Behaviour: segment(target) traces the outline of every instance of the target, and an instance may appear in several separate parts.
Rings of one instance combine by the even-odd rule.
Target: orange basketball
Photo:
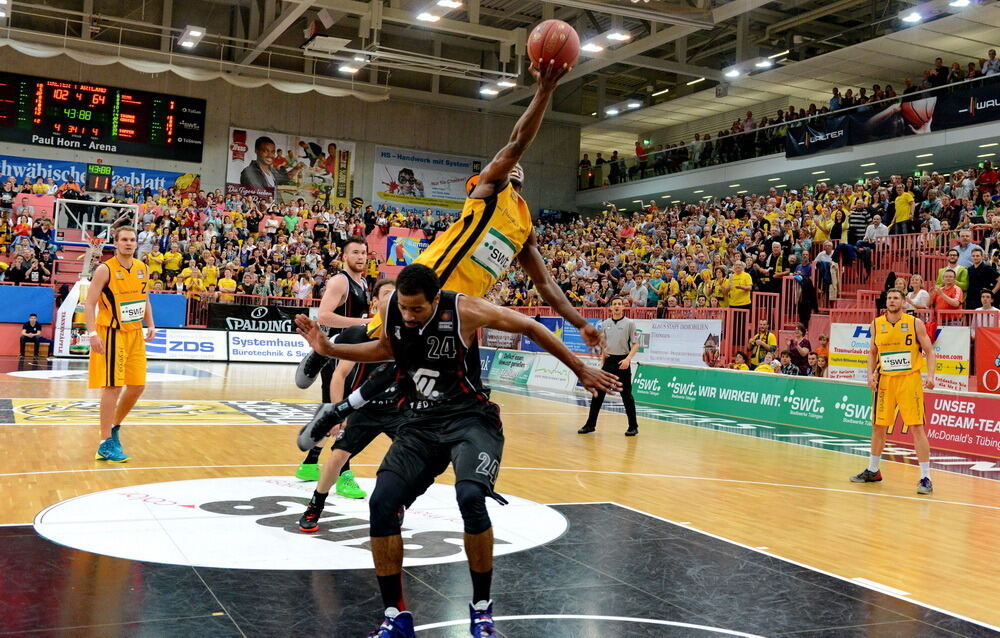
[[[903,102],[900,107],[900,111],[905,120],[914,128],[920,128],[932,118],[935,104],[937,98],[926,98],[908,102]]]
[[[552,19],[541,22],[531,32],[528,39],[528,53],[533,65],[537,68],[542,64],[549,64],[551,60],[558,66],[566,65],[572,67],[576,62],[580,52],[580,41],[577,32],[567,23],[561,20]]]

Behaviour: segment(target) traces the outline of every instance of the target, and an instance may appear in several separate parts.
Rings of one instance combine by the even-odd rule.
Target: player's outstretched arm
[[[358,362],[376,362],[389,360],[393,358],[387,342],[383,340],[374,341],[362,344],[334,344],[330,342],[318,324],[310,319],[306,315],[300,314],[295,317],[297,331],[313,348],[318,353],[330,357]]]
[[[588,367],[577,357],[542,324],[514,311],[494,305],[481,299],[462,296],[459,302],[462,315],[462,337],[468,343],[479,328],[487,327],[513,333],[527,335],[545,350],[557,358],[575,373],[583,386],[595,395],[597,391],[616,392],[621,391],[621,384],[616,376],[599,369]]]
[[[508,142],[483,169],[478,182],[470,196],[474,198],[486,198],[498,192],[507,184],[509,173],[519,161],[538,133],[553,92],[562,76],[571,69],[567,66],[558,67],[550,63],[537,70],[533,65],[529,70],[536,79],[537,83],[535,96],[525,111],[515,124]]]
[[[585,342],[589,347],[594,348],[603,345],[603,333],[599,332],[592,324],[586,321],[572,305],[554,279],[545,264],[537,246],[537,238],[533,230],[517,259],[534,283],[542,299],[558,314],[563,317],[579,330]]]

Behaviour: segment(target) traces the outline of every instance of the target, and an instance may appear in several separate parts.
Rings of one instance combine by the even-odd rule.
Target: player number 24
[[[454,336],[447,336],[442,339],[435,336],[430,336],[427,340],[429,350],[427,355],[429,359],[453,358],[456,352]]]

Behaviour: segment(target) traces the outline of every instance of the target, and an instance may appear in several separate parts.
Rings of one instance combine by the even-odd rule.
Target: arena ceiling
[[[555,96],[551,118],[583,126],[584,148],[620,146],[640,133],[785,96],[797,104],[823,100],[832,85],[866,85],[920,69],[933,54],[980,57],[1000,32],[997,1],[954,9],[944,0],[916,3],[910,0],[587,0],[441,0],[390,0],[383,2],[348,0],[12,0],[0,3],[2,34],[14,40],[205,69],[221,69],[244,76],[276,78],[458,108],[518,114],[533,92],[526,84],[524,42],[532,25],[552,16],[573,23],[584,41],[605,45],[605,50],[582,58]],[[726,70],[767,59],[775,66],[729,81]],[[936,18],[913,27],[899,18],[915,8]],[[641,107],[607,118],[607,108],[637,102]],[[206,31],[193,46],[182,46],[193,25]],[[508,80],[517,86],[484,96],[481,89]],[[616,43],[605,39],[613,31],[626,32],[630,38]],[[728,96],[716,98],[713,86],[728,83]]]

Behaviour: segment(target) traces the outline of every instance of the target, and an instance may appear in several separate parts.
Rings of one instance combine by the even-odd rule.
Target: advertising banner
[[[260,332],[228,332],[228,352],[230,361],[249,362],[298,362],[313,350],[304,339],[296,334],[279,334]]]
[[[592,350],[583,341],[580,331],[570,323],[566,322],[563,329],[563,342],[571,352],[578,354],[593,354]],[[597,326],[602,320],[591,318],[587,319],[588,323]]]
[[[867,383],[867,363],[871,340],[870,326],[866,324],[838,324],[831,324],[830,354],[829,359],[829,378]],[[937,330],[934,346],[937,358],[936,381],[938,390],[967,391],[969,387],[970,347],[971,328],[960,326],[940,326]]]
[[[285,134],[246,129],[231,128],[227,166],[226,193],[272,197],[280,203],[290,203],[302,198],[308,207],[318,200],[331,207],[343,204],[348,207],[352,198],[355,166],[355,144],[347,141]]]
[[[429,246],[430,242],[427,238],[423,238],[403,237],[391,234],[386,239],[386,254],[385,265],[390,266],[399,266],[404,267],[413,263],[417,256],[421,253]]]
[[[408,213],[422,213],[429,209],[437,213],[455,213],[463,208],[466,197],[465,185],[468,178],[480,172],[484,163],[481,158],[447,155],[415,150],[378,146],[375,151],[372,203],[376,208],[383,205]]]
[[[495,349],[481,347],[479,348],[481,369],[480,370],[482,378],[484,379],[488,378],[490,370],[496,351]]]
[[[653,319],[651,323],[651,333],[649,349],[649,360],[657,363],[698,366],[709,366],[711,362],[718,359],[720,339],[722,332],[722,321],[717,319],[702,320],[686,319]]]
[[[933,449],[963,453],[979,456],[1000,458],[1000,397],[978,394],[946,394],[935,392],[925,392],[926,433]],[[888,440],[913,446],[912,433],[902,431],[902,427],[898,424],[888,436]]]
[[[207,328],[218,330],[251,331],[291,333],[295,333],[294,317],[298,314],[309,314],[310,308],[272,305],[257,306],[238,304],[209,303]]]
[[[819,118],[803,125],[788,127],[786,138],[786,157],[795,157],[847,146],[849,138],[850,118],[842,116]]]
[[[146,343],[146,353],[148,359],[196,360],[210,361],[226,361],[228,357],[228,346],[227,333],[223,331],[206,330],[166,329],[156,329],[155,339]]]
[[[86,181],[87,162],[52,160],[0,155],[0,176],[14,176],[19,184],[26,178],[33,180],[38,177],[52,178],[59,184],[68,181],[74,181],[83,186]],[[183,193],[197,192],[200,188],[200,175],[122,166],[113,166],[113,175],[112,187],[119,177],[135,187],[151,188],[154,192],[160,188],[167,189],[174,187]]]
[[[563,328],[565,321],[562,317],[539,317],[535,320],[541,323],[561,341],[563,338]],[[525,335],[521,335],[520,350],[528,352],[544,352],[546,351]]]
[[[528,383],[535,354],[508,350],[497,350],[494,356],[489,375],[490,380],[524,385]]]
[[[983,327],[976,329],[975,354],[975,370],[978,383],[977,387],[979,392],[995,394],[1000,394],[1000,328]]]
[[[482,336],[481,345],[485,347],[494,348],[510,349],[512,350],[516,349],[520,346],[521,335],[490,328],[482,328]]]
[[[893,103],[876,104],[866,109],[857,109],[845,114],[833,114],[812,118],[806,123],[789,127],[786,139],[786,157],[809,155],[848,145],[854,145],[912,135],[917,135],[1000,120],[1000,83],[994,77],[986,78],[987,84],[972,83],[942,88],[937,95],[922,94]]]
[[[527,383],[530,387],[540,387],[552,389],[569,390],[577,387],[577,376],[559,360],[547,353],[536,354]]]

